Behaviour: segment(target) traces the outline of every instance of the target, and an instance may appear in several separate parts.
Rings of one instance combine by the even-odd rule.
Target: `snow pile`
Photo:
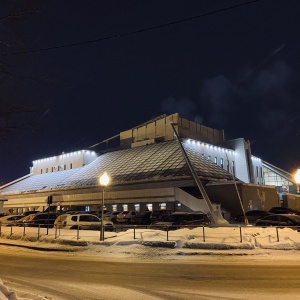
[[[19,295],[16,294],[16,292],[12,291],[9,290],[3,283],[1,279],[0,280],[0,300],[40,300],[45,300],[46,298],[28,293],[18,293]]]
[[[71,247],[88,246],[92,244],[110,246],[114,245],[121,246],[136,244],[155,247],[191,249],[259,249],[300,250],[300,232],[289,228],[274,228],[276,227],[263,228],[252,226],[246,226],[242,227],[234,226],[225,226],[223,227],[201,227],[190,229],[186,228],[175,230],[166,231],[162,230],[141,228],[137,229],[130,229],[120,232],[105,232],[105,241],[100,241],[100,235],[99,231],[91,231],[83,230],[79,231],[73,230],[61,230],[49,229],[47,234],[46,228],[25,228],[15,227],[11,228],[2,226],[0,242],[8,241],[29,242],[33,248],[35,246],[56,247],[59,245],[63,245]]]

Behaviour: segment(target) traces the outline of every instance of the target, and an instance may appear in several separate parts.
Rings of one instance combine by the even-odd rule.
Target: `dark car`
[[[27,211],[22,214],[25,216],[32,214],[40,213],[40,211],[33,210],[35,211]]]
[[[270,213],[275,214],[286,214],[299,215],[300,213],[299,211],[286,207],[272,207],[269,211]]]
[[[265,210],[249,210],[251,211],[247,211],[245,214],[249,222],[256,222],[256,220],[268,215],[272,214],[271,213]],[[242,214],[235,217],[235,221],[240,222],[244,222],[244,215]]]
[[[150,211],[144,211],[137,215],[132,217],[131,219],[131,223],[138,225],[150,225],[151,223],[151,219],[150,217],[152,212]]]
[[[108,212],[104,214],[104,219],[109,221],[113,221],[111,222],[115,223],[117,222],[117,215],[122,211],[114,211],[112,212]]]
[[[60,214],[50,212],[52,213],[38,213],[34,215],[33,216],[30,220],[23,222],[21,226],[36,227],[44,227],[53,228],[54,224],[54,222],[56,219]]]
[[[300,216],[298,215],[284,214],[273,214],[257,220],[255,225],[258,226],[275,226],[290,227],[295,229],[298,230],[300,229]]]
[[[151,225],[151,228],[164,229],[164,230],[169,229],[177,229],[184,228],[188,226],[192,227],[190,228],[194,228],[197,226],[207,226],[211,225],[211,222],[209,218],[206,213],[200,212],[176,212],[164,217],[162,220]]]
[[[163,209],[159,210],[153,210],[151,213],[150,218],[152,223],[162,220],[165,216],[172,214],[173,211],[168,209]]]

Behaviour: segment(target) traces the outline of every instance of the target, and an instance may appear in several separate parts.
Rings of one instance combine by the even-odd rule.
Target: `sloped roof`
[[[0,190],[0,194],[23,193],[51,190],[57,190],[84,187],[94,187],[99,186],[98,179],[105,170],[111,176],[112,180],[111,185],[117,185],[135,182],[139,182],[156,181],[178,179],[192,176],[181,150],[177,140],[173,140],[134,148],[105,153],[101,155],[91,163],[81,168],[30,176],[11,185],[7,186]],[[223,179],[232,180],[232,175],[227,172],[191,148],[189,148],[187,143],[183,143],[184,147],[196,172],[200,179],[207,180],[218,180]]]

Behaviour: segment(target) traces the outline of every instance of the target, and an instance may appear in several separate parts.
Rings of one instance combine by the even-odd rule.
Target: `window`
[[[72,216],[71,219],[72,221],[77,222],[77,216]]]
[[[113,212],[117,212],[117,205],[112,205],[112,210]]]
[[[35,215],[34,220],[41,220],[48,219],[48,214],[41,214],[39,215]],[[49,213],[49,219],[50,217],[51,213],[50,215]]]
[[[122,205],[123,211],[128,211],[128,205],[127,204],[124,204]]]
[[[90,206],[85,206],[85,211],[88,212],[90,211]]]
[[[46,173],[48,173],[48,168],[46,168]]]
[[[166,203],[160,203],[159,205],[161,210],[165,210],[166,208]]]
[[[70,165],[70,169],[72,169],[72,162]]]
[[[212,159],[211,158],[210,154],[209,156],[208,154],[208,160]]]
[[[41,168],[41,173],[42,175],[43,171]]]
[[[233,175],[235,175],[235,163],[236,162],[232,161],[232,167]]]
[[[222,169],[224,168],[224,164],[223,159],[222,157],[220,160],[220,165]]]
[[[154,210],[153,209],[153,206],[151,202],[150,204],[146,204],[146,208],[150,211]]]
[[[99,222],[99,220],[96,216],[90,215],[83,215],[79,217],[79,221],[82,222]]]
[[[83,215],[84,216],[79,216],[79,221],[82,222],[89,222],[90,220],[89,216]]]
[[[214,163],[217,164],[217,157],[214,157]]]
[[[138,212],[140,211],[140,204],[135,204],[134,207],[135,207],[135,211]]]

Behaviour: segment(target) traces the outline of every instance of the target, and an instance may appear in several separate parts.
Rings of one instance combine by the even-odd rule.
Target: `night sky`
[[[108,0],[36,1],[38,12],[26,15],[20,21],[8,22],[4,17],[18,8],[11,0],[1,1],[0,28],[1,41],[15,37],[22,39],[22,45],[11,47],[0,44],[0,67],[7,66],[17,77],[3,72],[0,88],[1,97],[19,103],[30,101],[35,110],[17,115],[16,120],[29,121],[32,125],[13,130],[0,139],[0,185],[28,174],[33,160],[83,149],[165,113],[170,114],[178,112],[180,116],[217,129],[225,129],[225,139],[244,138],[251,142],[252,154],[291,173],[299,167],[300,129],[300,64],[300,0],[260,0],[256,1],[228,0],[133,0],[124,1]]]

